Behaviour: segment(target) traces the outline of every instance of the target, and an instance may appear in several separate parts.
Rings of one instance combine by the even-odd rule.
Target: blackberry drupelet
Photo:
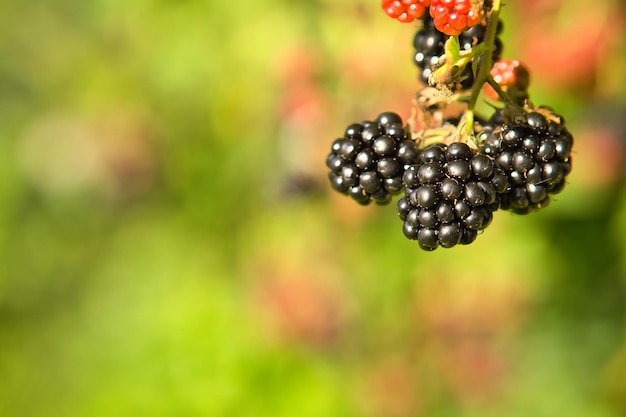
[[[398,215],[403,222],[403,232],[407,238],[418,241],[419,247],[430,252],[440,246],[448,248],[460,244],[470,244],[476,239],[478,232],[488,226],[492,221],[493,213],[499,206],[498,194],[508,189],[506,175],[496,167],[492,158],[484,154],[477,154],[465,143],[456,142],[449,145],[437,144],[428,147],[421,151],[417,163],[407,168],[404,173],[405,194],[397,203]]]
[[[423,83],[428,84],[430,75],[432,74],[434,67],[438,64],[440,57],[445,53],[445,43],[449,37],[435,28],[432,18],[426,15],[423,19],[423,25],[416,33],[414,37],[413,43],[415,50],[414,61],[420,71],[418,77]],[[475,46],[483,41],[486,35],[486,24],[483,22],[470,28],[459,35],[459,42],[462,50],[468,50]],[[470,64],[464,70],[462,74],[463,80],[460,84],[460,89],[470,89],[473,83],[474,79]],[[503,49],[501,40],[497,37],[494,43],[493,62],[495,62],[499,59]],[[502,29],[501,21],[499,21],[497,33],[500,33]]]
[[[367,121],[352,124],[345,129],[344,137],[337,139],[333,142],[331,152],[327,158],[326,164],[330,169],[329,178],[332,186],[336,191],[349,196],[361,205],[370,204],[372,200],[376,203],[381,205],[390,203],[393,194],[399,193],[403,188],[402,177],[406,166],[413,164],[417,157],[415,142],[406,134],[400,116],[391,112],[380,113],[375,121]]]
[[[565,187],[567,175],[571,172],[571,151],[573,143],[573,137],[566,127],[564,119],[546,107],[525,114],[521,120],[502,124],[478,136],[484,138],[480,152],[493,158],[496,166],[500,168],[506,173],[510,188],[501,195],[501,208],[519,214],[526,214],[549,205],[551,195],[559,193]],[[501,114],[495,113],[493,120],[501,119]]]

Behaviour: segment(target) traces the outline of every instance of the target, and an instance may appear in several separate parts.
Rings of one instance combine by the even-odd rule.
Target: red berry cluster
[[[382,0],[382,7],[387,15],[402,22],[408,23],[423,17],[427,9],[434,22],[436,28],[441,32],[447,35],[456,36],[465,30],[480,23],[483,19],[485,15],[484,6],[484,0]]]
[[[465,30],[480,23],[484,17],[484,4],[482,0],[432,0],[430,10],[435,26],[440,31],[451,36],[456,36]]]
[[[405,23],[408,23],[423,16],[430,5],[431,0],[382,0],[382,7],[386,14],[391,17]]]

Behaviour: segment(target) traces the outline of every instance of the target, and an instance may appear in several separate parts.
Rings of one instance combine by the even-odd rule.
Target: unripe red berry
[[[421,18],[426,12],[430,4],[431,0],[382,0],[382,7],[387,15],[401,22],[406,23],[412,22],[413,20]]]
[[[485,14],[484,9],[484,0],[432,0],[430,7],[430,15],[432,16],[435,26],[439,31],[451,36],[457,36],[465,30],[480,23],[483,19]]]
[[[490,72],[496,83],[500,86],[503,91],[509,93],[516,102],[527,97],[527,92],[530,82],[530,75],[528,70],[524,64],[517,60],[503,59],[499,59],[493,66]],[[485,85],[485,92],[486,96],[494,100],[501,100],[497,93],[490,85]]]

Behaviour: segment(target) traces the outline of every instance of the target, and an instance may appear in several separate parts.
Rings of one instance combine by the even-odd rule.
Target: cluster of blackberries
[[[397,194],[403,189],[402,178],[406,166],[414,162],[416,155],[415,142],[411,140],[406,133],[400,116],[391,112],[386,112],[379,115],[375,121],[367,121],[352,124],[346,128],[343,138],[336,139],[332,145],[332,152],[328,155],[326,163],[330,169],[329,178],[332,186],[336,191],[348,195],[360,204],[366,205],[373,201],[378,204],[388,204],[391,200],[393,194]]]
[[[486,40],[488,29],[497,35],[502,26],[490,17],[491,2],[478,0],[404,0],[400,1],[382,0],[383,8],[388,15],[403,22],[420,19],[422,23],[414,38],[415,62],[420,70],[419,77],[427,85],[435,79],[436,89],[426,88],[417,93],[414,118],[405,125],[396,113],[384,112],[374,120],[349,125],[341,138],[335,140],[326,161],[332,188],[363,205],[373,202],[382,205],[391,203],[393,195],[403,192],[396,205],[405,236],[427,251],[472,243],[492,221],[497,210],[505,210],[522,215],[547,207],[552,195],[562,192],[572,167],[571,155],[573,140],[563,118],[547,107],[534,107],[528,99],[529,72],[518,60],[498,60],[503,46],[498,38]],[[474,114],[478,97],[485,86],[486,102],[498,109],[487,121]],[[467,111],[455,120],[444,118],[445,111],[453,96],[460,102],[469,103]],[[446,43],[450,36],[457,36],[458,42]],[[474,74],[470,60],[481,69]],[[456,90],[457,94],[450,95],[448,90]]]
[[[433,71],[439,64],[440,58],[444,55],[445,49],[445,42],[451,37],[436,29],[433,20],[429,15],[425,15],[422,19],[422,25],[417,31],[414,37],[413,44],[415,50],[414,57],[414,62],[417,66],[419,70],[418,79],[428,86],[429,79]],[[483,41],[486,35],[487,23],[483,21],[476,25],[462,32],[458,37],[461,50],[469,50]],[[471,68],[471,65],[467,65],[459,76],[460,81],[459,85],[452,85],[453,89],[468,89],[473,85],[474,79],[474,75]],[[502,52],[503,46],[500,39],[496,38],[492,55],[494,62],[498,60]],[[497,32],[499,34],[502,29],[502,25],[499,20]]]
[[[418,241],[421,248],[427,250],[434,250],[440,245],[444,247],[452,247],[459,243],[468,244],[474,241],[478,232],[490,224],[493,218],[492,212],[499,208],[499,195],[508,189],[507,178],[503,171],[497,167],[491,157],[473,152],[467,144],[455,141],[449,145],[435,144],[426,148],[420,153],[418,161],[405,171],[403,178],[406,187],[404,196],[397,203],[399,216],[404,222],[403,230],[406,237]]]
[[[525,113],[512,122],[505,123],[498,112],[476,132],[476,138],[481,145],[477,150],[462,142],[438,143],[419,149],[419,144],[410,138],[397,114],[390,112],[381,113],[375,120],[348,125],[343,137],[334,141],[327,162],[332,187],[363,205],[373,202],[383,205],[391,202],[392,195],[404,190],[404,196],[397,201],[398,214],[403,223],[404,236],[416,241],[422,249],[430,251],[440,246],[447,248],[460,244],[473,243],[479,231],[489,226],[497,209],[509,210],[517,214],[526,214],[546,206],[550,200],[550,195],[561,192],[571,169],[571,153],[573,138],[565,126],[564,119],[546,107]]]
[[[510,210],[518,214],[526,214],[532,211],[546,206],[550,200],[550,194],[559,193],[565,185],[566,177],[571,172],[571,152],[574,138],[567,129],[563,118],[555,114],[549,109],[543,109],[547,116],[537,111],[526,113],[514,122],[487,127],[478,138],[482,140],[481,153],[493,158],[496,165],[506,173],[510,187],[501,197],[501,208]],[[496,120],[500,114],[496,113]]]

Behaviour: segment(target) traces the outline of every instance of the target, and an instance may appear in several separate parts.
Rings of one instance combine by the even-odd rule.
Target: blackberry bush
[[[413,38],[414,60],[420,71],[418,78],[428,85],[420,89],[414,97],[412,115],[405,126],[397,113],[384,112],[374,121],[350,124],[341,138],[334,141],[326,162],[332,188],[364,205],[371,203],[389,204],[393,195],[405,190],[396,205],[405,236],[427,251],[472,243],[480,232],[490,225],[496,212],[501,210],[516,214],[527,214],[547,206],[552,196],[562,191],[572,168],[573,137],[566,126],[564,118],[548,107],[538,107],[533,104],[528,93],[530,78],[528,69],[517,60],[501,59],[502,43],[497,37],[502,28],[499,17],[502,0],[382,0],[382,6],[386,14],[402,22],[420,19],[422,24]],[[478,108],[494,110],[480,114]],[[481,101],[487,106],[478,106]]]
[[[379,115],[375,121],[365,121],[361,123],[353,123],[346,128],[343,138],[336,139],[332,144],[331,151],[327,158],[327,166],[330,170],[329,177],[332,186],[336,191],[348,195],[359,204],[366,205],[373,201],[379,204],[389,204],[392,194],[396,194],[403,190],[402,176],[406,166],[414,162],[417,155],[414,141],[407,136],[400,116],[392,112],[386,112]]]

